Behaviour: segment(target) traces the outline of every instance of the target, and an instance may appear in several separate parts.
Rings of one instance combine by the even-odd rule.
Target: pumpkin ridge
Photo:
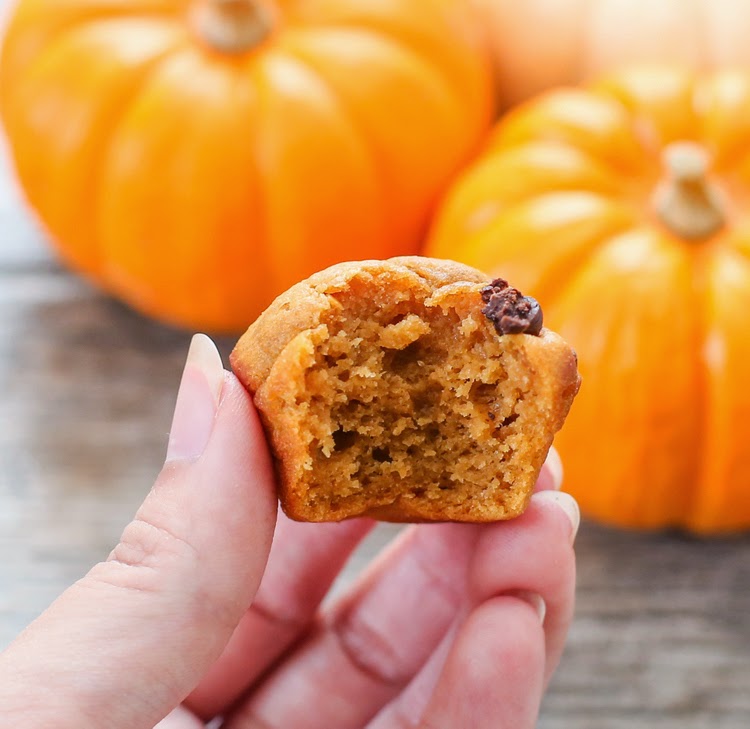
[[[144,77],[148,75],[152,66],[171,53],[181,40],[171,42],[154,55],[143,60],[139,66],[133,65],[119,71],[129,79],[118,100],[110,103],[110,110],[93,115],[97,134],[88,136],[93,140],[92,148],[82,158],[87,161],[88,194],[85,202],[87,210],[92,207],[93,201],[100,192],[97,182],[108,145],[107,141],[112,131],[111,121],[118,119],[123,105],[120,100],[138,94]],[[93,245],[85,251],[90,255],[85,261],[70,255],[69,248],[60,244],[60,240],[68,237],[64,230],[66,224],[60,225],[59,215],[53,228],[45,218],[45,228],[59,256],[90,279],[99,273],[100,250]],[[123,20],[115,15],[102,18],[93,18],[79,26],[71,26],[68,32],[57,37],[45,53],[38,56],[35,63],[29,67],[27,73],[31,74],[48,59],[58,45],[66,43],[75,45],[75,38],[70,38],[74,32],[84,34],[91,32],[92,27],[118,22]],[[32,206],[41,217],[41,210],[57,210],[60,206],[57,196],[38,196],[38,190],[34,190],[36,195]],[[89,222],[90,236],[100,244],[101,240],[97,221]],[[174,24],[164,20],[154,20],[169,30]],[[24,189],[24,197],[31,202],[31,189]],[[58,186],[58,192],[65,196],[64,186]],[[57,188],[51,183],[46,189],[53,191]],[[139,18],[134,18],[131,22],[144,22]],[[97,102],[96,109],[102,109],[102,104]],[[174,33],[180,36],[177,28]],[[9,113],[4,109],[3,114]]]
[[[552,312],[559,301],[569,287],[573,287],[577,276],[598,253],[608,245],[610,241],[620,236],[629,234],[638,229],[638,224],[634,221],[614,226],[604,234],[593,236],[590,245],[582,247],[566,261],[566,267],[574,272],[568,279],[562,280],[558,277],[548,276],[542,285],[544,292],[545,310]]]
[[[642,227],[635,219],[612,227],[605,232],[591,235],[592,240],[588,246],[581,246],[574,256],[571,256],[566,267],[572,272],[564,280],[558,275],[547,275],[543,280],[539,288],[544,291],[543,309],[547,320],[552,321],[556,318],[555,313],[556,307],[569,289],[574,289],[578,284],[578,279],[586,274],[586,270],[603,250],[619,237],[633,234]],[[557,322],[556,327],[561,326]]]
[[[697,441],[699,447],[695,449],[696,474],[686,498],[685,522],[697,532],[701,531],[701,514],[704,498],[704,491],[712,489],[709,473],[710,452],[709,426],[712,410],[719,406],[714,402],[715,394],[709,386],[711,382],[709,356],[710,341],[714,335],[709,320],[708,306],[697,307],[698,313],[694,321],[694,342],[692,350],[696,358],[697,398],[695,404],[699,414],[696,419]],[[698,301],[704,301],[708,298],[714,298],[712,291],[714,284],[708,273],[716,266],[716,247],[708,249],[704,248],[696,248],[693,253],[692,280],[694,295]]]
[[[634,175],[633,164],[643,152],[642,140],[634,131],[634,114],[617,96],[606,89],[596,97],[585,89],[573,87],[561,87],[550,92],[539,99],[526,101],[508,112],[489,134],[486,148],[502,153],[528,141],[547,141],[569,146],[592,155],[620,175]],[[601,130],[601,123],[591,126],[580,122],[591,117],[608,117],[606,130]]]
[[[659,321],[659,310],[652,307],[670,302],[669,288],[654,288],[665,273],[676,286],[682,303],[692,300],[692,279],[687,289],[685,274],[692,276],[692,252],[643,222],[620,239],[612,238],[600,257],[569,282],[573,305],[565,301],[561,310],[547,309],[549,325],[574,341],[580,341],[581,373],[591,389],[602,394],[584,402],[585,413],[578,412],[587,422],[602,423],[592,457],[597,464],[607,463],[606,474],[594,476],[597,486],[585,494],[588,513],[616,524],[652,528],[657,526],[685,524],[689,516],[690,478],[700,463],[695,438],[699,437],[700,420],[692,405],[699,370],[692,358],[687,368],[682,361],[671,362],[672,340],[692,344],[696,331],[695,317],[683,320],[675,331],[667,330],[656,344],[651,330]],[[606,274],[634,244],[637,258],[609,288]],[[609,320],[595,314],[593,324],[580,302],[600,296]],[[652,437],[661,431],[664,447],[669,445],[680,452],[679,460],[665,459],[661,450],[650,447]],[[643,385],[655,378],[663,384],[668,411],[659,410],[663,403]],[[581,432],[570,431],[561,433],[559,445],[564,452],[581,445],[574,440]],[[645,285],[639,282],[645,260],[653,260],[655,268],[647,271]],[[649,498],[643,498],[643,490],[629,485],[641,482],[648,484]],[[589,346],[599,338],[604,344],[601,352]],[[606,332],[618,332],[618,337],[608,336]],[[606,302],[605,295],[612,295],[612,302]],[[671,317],[680,310],[671,307]],[[676,368],[676,379],[669,378]],[[672,416],[665,421],[665,411]]]
[[[264,243],[267,239],[270,225],[269,220],[268,191],[266,185],[266,179],[261,172],[259,164],[260,159],[259,142],[261,136],[259,132],[260,120],[266,114],[265,97],[259,90],[267,88],[261,77],[258,65],[253,63],[250,67],[251,81],[245,77],[242,81],[249,82],[257,95],[257,113],[251,116],[248,137],[252,156],[256,162],[247,173],[253,177],[252,182],[257,194],[260,198],[257,208],[258,216],[255,220],[258,240],[263,242],[253,247],[254,254],[262,261],[266,270],[270,270],[272,265],[271,261],[272,256]],[[266,283],[267,291],[266,299],[270,302],[273,298],[273,287]],[[244,319],[254,318],[255,312],[248,312]]]
[[[695,528],[703,532],[709,531],[718,520],[723,531],[747,530],[750,519],[750,500],[747,495],[750,482],[750,461],[748,450],[747,425],[750,420],[750,391],[747,386],[747,364],[750,359],[750,340],[746,335],[750,328],[750,265],[744,257],[738,261],[735,252],[717,249],[712,287],[715,297],[717,320],[723,324],[723,331],[729,351],[719,380],[712,384],[721,384],[721,389],[712,388],[713,422],[712,439],[705,444],[714,456],[719,445],[722,458],[705,459],[715,470],[707,473],[708,488],[703,491],[708,508],[694,520]],[[738,431],[743,433],[745,437],[738,437]],[[737,337],[738,330],[745,335]]]
[[[449,75],[439,62],[427,57],[426,53],[407,42],[401,36],[395,37],[387,35],[385,30],[357,26],[353,24],[342,24],[333,24],[330,28],[323,25],[315,26],[316,31],[320,33],[328,31],[334,32],[338,31],[373,38],[378,42],[388,46],[417,62],[426,75],[430,76],[442,86],[455,104],[462,106],[463,96],[449,77]]]
[[[501,149],[488,148],[454,179],[454,186],[459,187],[475,182],[480,173],[487,174],[486,169],[501,179],[511,171],[513,164],[535,171],[534,177],[544,182],[535,188],[527,188],[522,194],[511,197],[503,192],[491,198],[486,196],[482,200],[482,204],[497,203],[507,209],[511,206],[537,196],[560,191],[589,193],[603,197],[624,197],[628,188],[623,184],[621,172],[612,166],[608,160],[597,158],[587,150],[581,149],[562,140],[552,139],[527,139]],[[587,167],[587,177],[597,178],[605,189],[584,184],[585,180],[577,180],[568,187],[561,187],[561,181],[553,176],[561,168],[567,173],[569,168],[561,164],[549,175],[550,166],[542,164],[546,158],[555,158],[567,161],[572,160]],[[539,167],[543,167],[543,174],[535,174]],[[511,166],[511,170],[503,169],[503,166]],[[576,175],[583,177],[578,169]]]
[[[44,52],[36,54],[23,68],[19,73],[25,76],[32,75],[37,66],[44,62],[46,56],[54,51],[57,45],[69,40],[70,35],[82,31],[88,26],[104,23],[114,20],[118,21],[133,14],[122,11],[117,12],[113,11],[100,16],[91,11],[80,23],[76,16],[61,26],[60,30],[50,34],[52,36],[44,47]],[[6,58],[6,48],[12,45],[7,42],[10,35],[10,30],[0,44],[0,112],[5,115],[5,108],[12,100],[11,92],[6,89],[18,90],[21,86],[5,82],[5,77],[11,65]],[[157,14],[167,16],[166,12]]]
[[[151,269],[159,271],[160,286],[143,285],[139,275],[126,268],[104,268],[99,280],[107,290],[120,296],[140,311],[150,314],[158,311],[161,297],[176,289],[186,291],[184,300],[193,304],[199,300],[204,318],[204,327],[218,334],[234,331],[252,315],[235,303],[230,303],[232,297],[237,300],[238,287],[229,284],[230,278],[226,276],[226,286],[220,289],[208,288],[211,293],[209,298],[203,289],[203,283],[221,274],[221,253],[226,256],[228,252],[223,245],[209,255],[209,249],[201,250],[204,257],[192,266],[194,275],[186,279],[183,269],[171,274],[166,271],[172,267],[168,262],[182,257],[178,239],[171,233],[165,237],[167,245],[160,250]],[[123,131],[130,137],[132,120],[131,115],[144,96],[153,96],[153,84],[166,83],[177,74],[185,74],[184,64],[220,74],[228,80],[226,86],[234,92],[242,81],[253,87],[253,82],[237,66],[225,64],[221,58],[207,58],[203,49],[198,47],[187,34],[185,41],[161,58],[159,64],[150,69],[140,84],[141,94],[132,96],[127,106],[122,107],[118,122],[112,125],[109,149],[116,149]],[[252,258],[245,257],[241,264],[231,263],[232,278],[246,268],[253,272],[264,265],[267,252],[264,246],[258,246]],[[99,204],[104,232],[99,238],[109,246],[113,246],[113,238],[122,245],[111,225],[105,228],[107,220],[117,220],[122,218],[122,205],[117,216],[111,216],[107,204]],[[165,199],[168,221],[171,226],[176,216],[185,218],[185,206],[176,206],[175,187],[167,186],[168,195]],[[171,161],[184,143],[192,141],[192,134],[174,139],[162,135],[157,142],[160,146],[169,145]],[[169,314],[161,314],[162,320],[174,326],[184,326],[185,313],[174,308]],[[253,125],[243,131],[248,141],[247,157],[257,160]],[[256,166],[249,171],[244,168],[243,175],[252,177],[253,194],[264,192]],[[222,151],[214,152],[214,157],[240,154],[228,139],[221,139],[224,143]],[[265,278],[260,286],[254,279],[252,289],[257,297],[270,296]],[[223,240],[221,221],[214,219],[213,240]],[[150,255],[145,246],[138,244],[139,253],[135,265],[139,266],[143,258]],[[259,225],[257,218],[253,218],[253,228],[265,235],[265,217]],[[179,116],[175,114],[171,103],[163,105],[172,119],[179,124]],[[240,123],[234,121],[229,133],[232,143],[236,138]],[[119,188],[109,181],[110,197],[117,202]],[[217,136],[208,132],[200,140],[205,144]],[[107,154],[103,166],[109,176],[111,159]],[[255,249],[255,238],[246,238],[247,248]],[[195,252],[189,248],[185,253],[195,261]],[[238,258],[237,249],[231,248],[231,256]],[[177,195],[186,189],[180,186]],[[135,230],[144,228],[142,222]],[[148,142],[153,143],[155,138],[151,137]],[[191,177],[194,185],[197,178]]]
[[[361,114],[356,103],[348,101],[346,94],[339,89],[338,81],[319,66],[311,50],[291,42],[282,46],[284,53],[302,64],[304,68],[318,78],[344,111],[347,119],[366,142],[367,153],[373,160],[373,167],[386,214],[384,217],[395,241],[403,237],[403,231],[393,227],[392,212],[395,207],[392,179],[399,174],[399,169],[388,170],[393,164],[383,164],[380,159],[390,160],[393,156],[388,153],[387,144],[379,143],[383,136],[377,123],[372,123],[365,114]],[[430,61],[411,48],[383,34],[354,26],[338,26],[332,31],[323,26],[316,27],[316,33],[322,35],[328,32],[343,33],[347,36],[357,36],[374,39],[377,45],[381,46],[413,63],[419,78],[410,70],[403,76],[411,83],[422,83],[422,75],[428,79],[435,96],[440,95],[440,104],[450,108],[461,107],[460,90],[454,87],[441,71],[433,66]],[[431,207],[437,205],[437,199],[444,190],[439,189],[434,192]],[[424,235],[429,222],[424,215],[421,227]],[[392,247],[392,254],[399,253],[404,247]],[[461,158],[466,159],[469,150],[464,149]]]
[[[613,203],[618,203],[625,196],[626,190],[623,186],[619,172],[608,161],[596,157],[587,150],[579,149],[570,144],[557,140],[528,140],[494,153],[490,152],[486,157],[475,162],[465,177],[475,180],[478,172],[483,171],[484,165],[492,165],[492,173],[501,177],[509,172],[501,166],[514,163],[520,157],[521,166],[531,169],[541,167],[534,155],[547,156],[547,150],[554,150],[553,155],[562,150],[563,155],[569,154],[571,158],[577,158],[590,165],[595,177],[600,177],[600,182],[606,181],[611,186],[610,190],[584,184],[584,179],[577,179],[569,186],[562,186],[560,179],[550,180],[550,175],[546,176],[537,189],[529,188],[520,193],[512,195],[505,191],[485,200],[484,204],[496,203],[502,207],[498,215],[502,215],[527,201],[561,193],[581,193],[594,196],[603,200],[612,199]],[[462,177],[458,184],[465,183]]]
[[[315,65],[314,59],[310,58],[302,49],[296,48],[292,44],[283,47],[283,51],[285,55],[302,65],[308,73],[318,79],[354,133],[362,142],[362,148],[370,162],[372,175],[379,181],[377,185],[380,194],[382,217],[387,223],[389,234],[393,234],[392,227],[392,215],[388,213],[393,209],[393,201],[385,171],[375,152],[375,145],[369,135],[365,125],[359,115],[332,81]]]
[[[611,182],[614,190],[621,194],[623,187],[621,179],[622,171],[616,168],[609,159],[597,157],[590,150],[581,148],[565,140],[555,139],[538,139],[530,138],[496,151],[495,156],[504,156],[517,150],[543,148],[548,148],[562,151],[566,154],[579,158],[602,174],[612,178]]]
[[[397,21],[390,26],[386,23],[378,22],[377,17],[367,18],[368,25],[359,24],[352,19],[329,19],[299,26],[311,30],[343,30],[365,34],[386,42],[418,57],[432,70],[437,67],[451,88],[455,90],[460,102],[464,98],[460,89],[465,80],[465,74],[456,73],[456,63],[446,63],[443,59],[444,49],[432,48],[434,42],[429,34],[403,23],[398,23],[399,18],[390,18]],[[463,60],[471,53],[475,64],[479,59],[485,64],[487,78],[491,77],[489,56],[480,40],[477,36],[469,49],[469,40],[464,44],[467,48]],[[485,121],[490,122],[491,112],[489,103],[484,111]]]
[[[703,465],[706,454],[705,435],[707,428],[706,414],[709,396],[705,388],[707,378],[702,353],[707,334],[705,306],[694,306],[689,319],[691,330],[690,368],[692,373],[693,387],[687,395],[691,399],[688,411],[692,410],[690,433],[693,442],[686,443],[681,457],[689,462],[694,476],[691,480],[673,485],[673,489],[684,489],[684,498],[675,500],[675,509],[669,526],[676,527],[691,523],[695,506],[701,490],[701,475],[704,469]],[[704,302],[708,283],[703,265],[700,260],[708,252],[699,248],[687,248],[687,252],[690,257],[691,297],[694,302]],[[684,250],[685,244],[679,245]],[[659,517],[657,511],[656,524]]]
[[[258,166],[259,154],[257,140],[257,117],[251,113],[245,115],[245,123],[247,127],[247,141],[250,151],[250,156],[255,160],[255,164],[245,166],[244,172],[251,180],[251,187],[260,200],[255,207],[256,215],[253,219],[254,228],[258,241],[264,241],[267,234],[268,223],[267,208],[265,201],[266,192]],[[226,311],[235,311],[244,322],[253,317],[252,313],[243,311],[241,305],[232,300],[233,291],[228,286],[219,293],[226,306]],[[270,265],[270,258],[266,246],[262,244],[253,246],[253,238],[248,236],[249,245],[253,247],[253,268],[257,270],[260,266],[267,270]],[[236,73],[233,79],[233,89],[235,90],[242,84],[251,83],[257,91],[257,83],[248,80],[248,73]],[[270,301],[273,297],[271,290],[266,280],[263,285],[264,299]],[[220,275],[224,265],[219,264],[217,274]]]
[[[149,10],[145,8],[134,9],[123,5],[122,7],[102,6],[89,6],[71,11],[68,17],[61,22],[51,24],[46,36],[46,41],[43,47],[45,53],[59,40],[70,32],[77,30],[88,24],[100,21],[117,20],[129,17],[137,18],[160,17],[176,23],[178,19],[173,11],[165,8]],[[13,44],[8,42],[14,31],[15,22],[11,21],[0,44],[0,89],[11,88],[13,85],[6,82],[4,77],[17,71],[19,67],[9,62],[7,49]],[[21,64],[23,73],[27,73],[33,65],[43,54],[38,49],[32,60]],[[54,17],[53,12],[44,17]],[[54,6],[54,2],[46,4]],[[37,12],[40,17],[44,14]],[[5,93],[0,93],[1,98]]]
[[[278,97],[274,85],[271,66],[278,63],[292,65],[303,73],[306,78],[325,91],[325,97],[320,95],[340,112],[340,104],[327,83],[305,63],[290,53],[281,45],[276,45],[259,66],[256,82],[261,100],[258,115],[256,149],[262,149],[267,143],[268,130],[273,128],[277,122],[266,100]],[[321,267],[321,256],[311,251],[308,257],[296,261],[294,271],[296,276],[290,277],[289,268],[290,255],[294,256],[296,252],[291,252],[289,241],[282,247],[274,246],[273,214],[270,214],[271,223],[265,226],[266,239],[265,243],[271,279],[286,281],[287,285],[293,284],[295,280],[300,280]],[[337,120],[343,124],[355,142],[357,151],[364,163],[370,165],[371,152],[359,129],[351,124],[349,117],[338,115]],[[261,175],[261,191],[266,201],[272,201],[275,197],[276,177],[271,175]],[[374,199],[371,195],[366,203],[375,207]],[[271,203],[264,205],[266,212],[272,207]],[[353,240],[349,244],[355,247],[359,241]],[[382,206],[381,198],[377,202],[378,207]],[[380,215],[379,221],[381,225],[384,216]],[[329,264],[332,259],[323,259]],[[313,107],[312,114],[317,113]],[[371,252],[369,256],[377,255]]]
[[[592,86],[592,90],[620,104],[630,119],[630,125],[640,145],[647,155],[659,155],[664,148],[673,142],[684,141],[695,141],[700,132],[701,110],[696,108],[696,93],[699,89],[695,76],[685,70],[666,65],[638,66],[626,73],[603,78]],[[660,94],[648,94],[643,92],[644,78],[648,78],[650,84],[659,84]],[[666,110],[673,111],[677,108],[683,111],[679,114],[668,114]]]
[[[151,59],[142,67],[128,94],[124,94],[116,108],[110,114],[111,124],[106,126],[107,132],[98,141],[99,154],[95,155],[95,162],[91,168],[92,190],[90,204],[102,193],[100,181],[107,166],[112,145],[131,108],[136,104],[147,84],[149,78],[157,72],[163,63],[176,54],[185,50],[187,46],[187,38],[183,36],[181,40]],[[103,223],[98,217],[93,223],[97,245],[94,251],[96,259],[91,275],[102,276],[100,280],[110,293],[116,293],[117,289],[106,270],[102,268],[103,247]],[[101,206],[92,205],[92,209],[101,210]]]
[[[538,192],[518,200],[503,210],[503,215],[495,220],[477,236],[471,248],[488,248],[489,241],[482,245],[481,240],[496,237],[498,227],[501,231],[506,219],[511,218],[514,211],[522,212],[529,203],[551,198],[575,195],[585,195],[611,204],[612,208],[623,212],[624,219],[606,226],[606,231],[592,232],[584,245],[579,246],[576,252],[566,257],[564,267],[574,272],[571,277],[563,278],[558,274],[545,276],[538,288],[544,291],[543,305],[545,313],[552,310],[560,297],[568,287],[573,285],[574,278],[583,267],[612,239],[637,228],[638,224],[636,216],[629,214],[628,207],[617,199],[613,200],[611,196],[582,189],[570,189],[566,190],[553,190],[543,193]],[[527,289],[531,295],[539,296],[539,291],[525,284],[522,288]],[[483,255],[475,256],[471,259],[470,264],[482,268],[478,261]],[[491,274],[503,275],[503,269],[501,265],[491,270]],[[519,274],[514,272],[512,278],[519,281]],[[464,253],[462,261],[467,257]]]

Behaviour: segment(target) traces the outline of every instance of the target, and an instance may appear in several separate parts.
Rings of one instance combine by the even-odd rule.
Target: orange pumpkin
[[[750,26],[750,3],[739,0],[476,0],[479,6],[479,15],[497,66],[499,94],[507,102],[514,103],[557,85],[580,82],[634,63],[671,63],[697,70],[714,70],[730,64],[750,68],[750,47],[746,34]]]
[[[506,278],[541,301],[547,325],[561,333],[577,349],[583,381],[581,392],[557,442],[566,467],[566,483],[589,515],[616,525],[653,528],[675,525],[703,533],[750,528],[750,75],[733,71],[698,77],[680,70],[629,70],[588,89],[557,90],[517,109],[499,123],[482,157],[457,181],[437,219],[426,254],[456,259]]]
[[[0,66],[1,109],[18,175],[28,197],[68,262],[141,311],[181,325],[218,331],[243,329],[277,293],[310,273],[342,259],[388,256],[415,251],[435,200],[490,123],[492,94],[489,68],[462,0],[302,0],[281,3],[259,0],[20,0],[6,35]]]

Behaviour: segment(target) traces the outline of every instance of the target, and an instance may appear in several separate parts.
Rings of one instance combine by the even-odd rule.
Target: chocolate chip
[[[481,290],[482,299],[486,305],[481,312],[493,323],[498,334],[502,335],[506,334],[523,333],[538,335],[541,331],[543,324],[543,314],[539,303],[533,298],[522,294],[516,289],[509,286],[508,282],[501,278],[497,278]]]

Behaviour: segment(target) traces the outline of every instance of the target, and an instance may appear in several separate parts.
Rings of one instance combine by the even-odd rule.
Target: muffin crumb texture
[[[316,291],[320,311],[313,326],[296,333],[257,388],[256,399],[278,459],[283,505],[291,517],[311,521],[337,520],[362,515],[396,521],[452,520],[485,521],[514,517],[523,511],[555,431],[560,427],[578,384],[574,361],[570,373],[570,355],[552,363],[568,373],[568,383],[543,370],[548,364],[543,338],[523,334],[500,336],[482,312],[481,282],[465,281],[432,286],[409,270],[415,285],[376,270],[350,277],[346,286]],[[242,371],[241,355],[234,364]]]

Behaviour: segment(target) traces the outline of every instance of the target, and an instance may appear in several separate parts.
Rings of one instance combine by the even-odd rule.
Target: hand
[[[223,371],[218,353],[208,338],[198,335],[193,341],[178,396],[166,463],[152,490],[110,556],[69,589],[0,656],[0,705],[5,725],[63,729],[150,729],[163,719],[158,729],[195,729],[214,716],[223,714],[226,729],[345,729],[534,727],[543,690],[559,659],[573,610],[574,566],[572,543],[579,520],[573,498],[557,492],[562,474],[555,453],[548,459],[527,512],[513,521],[489,525],[434,524],[407,528],[343,597],[321,608],[321,601],[349,555],[373,525],[364,519],[336,524],[298,524],[277,516],[272,470],[262,431],[250,398],[233,375]]]

